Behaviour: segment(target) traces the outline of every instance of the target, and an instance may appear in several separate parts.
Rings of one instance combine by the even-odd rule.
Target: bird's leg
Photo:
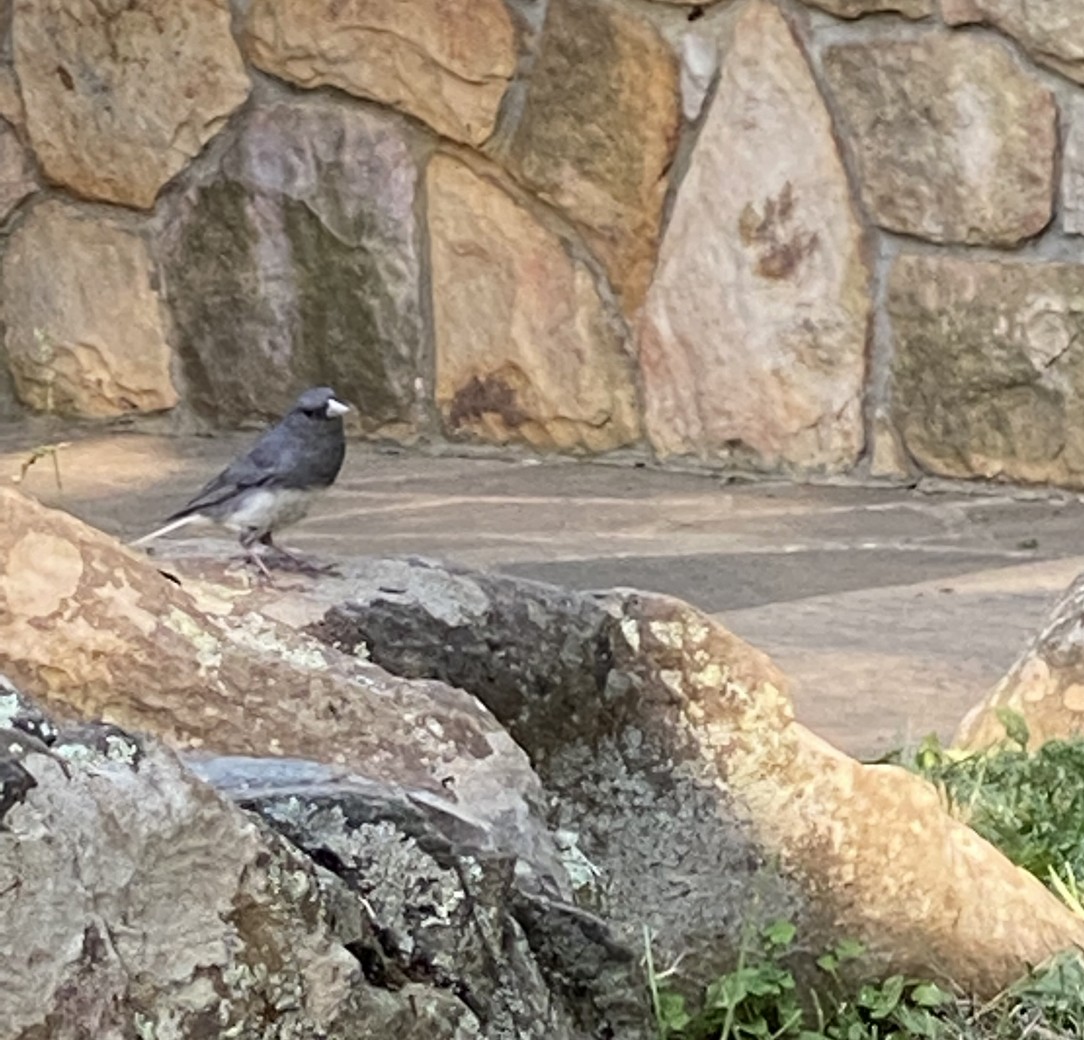
[[[269,585],[273,585],[273,577],[271,573],[259,552],[253,548],[249,548],[247,557],[250,562],[255,565],[262,577]]]
[[[273,577],[256,546],[257,542],[270,545],[270,534],[257,537],[255,529],[246,529],[240,536],[240,544],[245,553],[246,561],[256,567],[262,578],[268,585],[274,585]]]
[[[271,531],[267,531],[259,537],[258,542],[272,551],[276,557],[290,561],[296,564],[303,563],[299,557],[274,543]]]

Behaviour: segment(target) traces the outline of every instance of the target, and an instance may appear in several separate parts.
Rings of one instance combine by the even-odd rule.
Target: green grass
[[[864,955],[860,944],[846,941],[817,960],[819,980],[803,992],[786,962],[797,936],[790,922],[775,922],[743,943],[736,968],[710,985],[694,1009],[671,987],[669,974],[657,972],[647,947],[648,975],[659,1040],[1022,1040],[1080,1040],[1084,1035],[1084,962],[1074,954],[1063,955],[992,1000],[981,1004],[925,980],[896,975],[857,986],[844,984],[839,970]]]
[[[1084,876],[1084,739],[1048,741],[1032,754],[1026,750],[1029,732],[1021,717],[1004,709],[998,714],[1009,735],[1004,743],[986,752],[966,754],[943,748],[935,738],[927,738],[915,754],[913,768],[941,789],[952,812],[1002,851],[1011,860],[1050,886],[1053,875],[1067,882]]]
[[[713,982],[693,1007],[672,987],[673,971],[657,971],[645,933],[646,962],[659,1040],[1023,1040],[1082,1040],[1084,1036],[1084,961],[1073,951],[1054,959],[990,1001],[982,1004],[926,980],[897,976],[846,985],[841,975],[864,955],[860,944],[846,941],[817,959],[817,978],[803,992],[787,964],[797,939],[794,926],[784,920],[744,938],[735,969]],[[963,753],[942,747],[935,738],[928,738],[905,764],[938,786],[950,810],[1022,867],[1048,885],[1076,913],[1084,918],[1084,899],[1077,883],[1084,880],[1084,739],[1048,742],[1034,753],[1027,752],[1028,730],[1020,716],[1006,711],[999,714],[1008,736],[1003,744],[982,753]]]

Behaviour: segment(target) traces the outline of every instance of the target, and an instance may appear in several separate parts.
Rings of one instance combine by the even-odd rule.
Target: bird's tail
[[[149,533],[130,543],[130,547],[139,547],[175,530],[203,520],[199,514],[186,514],[167,523],[161,527]]]

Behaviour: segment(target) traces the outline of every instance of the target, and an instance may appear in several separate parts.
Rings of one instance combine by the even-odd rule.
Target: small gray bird
[[[202,522],[216,523],[239,533],[239,541],[249,558],[268,577],[267,569],[256,549],[258,542],[298,565],[301,561],[273,544],[272,534],[301,520],[307,514],[315,496],[332,485],[340,471],[346,453],[342,416],[349,410],[328,387],[318,387],[303,392],[285,417],[262,435],[248,453],[238,458],[208,483],[182,508],[170,516],[163,526],[133,543],[136,547],[187,525]]]

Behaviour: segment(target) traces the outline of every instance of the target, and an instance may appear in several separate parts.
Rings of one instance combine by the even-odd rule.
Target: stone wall
[[[83,0],[0,0],[4,35],[0,88],[1,312],[0,417],[31,409],[92,418],[166,412],[175,425],[246,425],[278,414],[301,385],[328,381],[358,407],[358,433],[407,441],[442,439],[575,452],[614,451],[762,471],[907,477],[919,472],[1084,486],[1084,26],[1081,0],[722,0],[327,0]]]

